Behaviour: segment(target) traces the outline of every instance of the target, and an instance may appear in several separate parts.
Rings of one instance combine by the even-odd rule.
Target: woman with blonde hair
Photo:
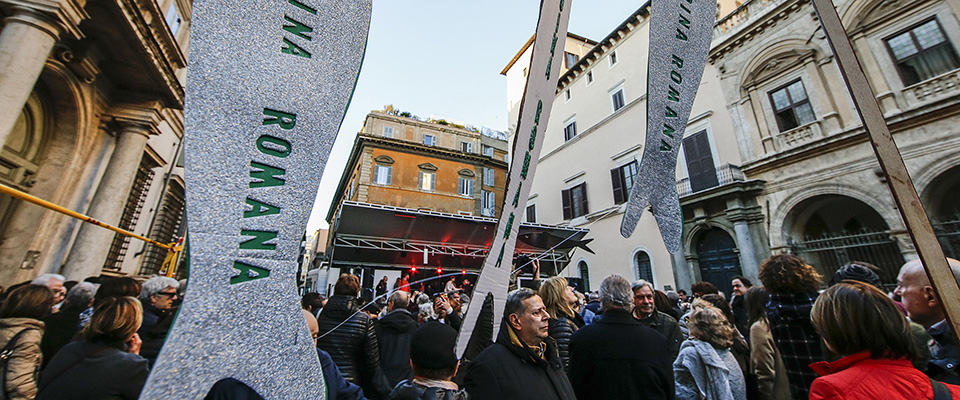
[[[574,290],[563,277],[556,276],[544,281],[539,290],[539,294],[550,317],[549,323],[549,336],[557,342],[560,359],[565,371],[569,371],[569,354],[568,350],[571,337],[580,326],[576,321],[578,315],[573,309],[573,305],[579,301]]]
[[[960,398],[960,386],[944,384],[930,379],[922,372],[913,367],[911,360],[915,358],[918,350],[911,336],[909,323],[892,300],[874,286],[857,281],[846,280],[822,292],[814,305],[811,315],[813,325],[822,338],[827,348],[843,357],[837,361],[816,363],[810,366],[820,377],[813,382],[810,392],[810,400],[839,398],[853,400],[881,399],[890,400]]]
[[[132,296],[105,298],[97,305],[89,323],[83,332],[84,340],[71,343],[58,352],[44,370],[40,382],[37,400],[50,399],[70,400],[75,399],[137,399],[149,375],[148,360],[138,354],[142,343],[137,333],[142,322],[143,314],[141,302]]]
[[[734,338],[734,329],[720,310],[705,301],[698,299],[693,304],[689,319],[690,337],[682,344],[678,358],[673,364],[677,399],[705,400],[746,400],[746,390],[744,376],[736,359],[730,351]]]

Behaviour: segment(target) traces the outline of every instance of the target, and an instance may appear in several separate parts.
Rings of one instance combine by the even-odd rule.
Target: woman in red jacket
[[[941,399],[934,396],[934,384],[956,399],[960,400],[960,386],[946,385],[932,381],[923,373],[912,366],[911,361],[917,352],[911,340],[909,324],[893,302],[882,292],[873,286],[859,282],[845,281],[831,287],[821,294],[814,305],[811,314],[813,325],[830,350],[845,357],[832,363],[821,362],[810,365],[821,377],[814,381],[810,393],[810,400],[823,399],[869,400],[876,399],[894,400]]]

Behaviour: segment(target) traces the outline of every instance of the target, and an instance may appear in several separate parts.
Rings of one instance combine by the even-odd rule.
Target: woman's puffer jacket
[[[560,359],[563,365],[565,372],[569,372],[569,353],[568,349],[571,337],[578,328],[576,324],[570,319],[561,315],[558,319],[549,319],[549,336],[557,342]]]

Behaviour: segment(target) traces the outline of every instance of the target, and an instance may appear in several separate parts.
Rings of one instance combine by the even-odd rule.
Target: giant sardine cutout
[[[147,399],[202,399],[216,382],[231,378],[248,386],[267,399],[325,399],[325,385],[314,342],[301,312],[296,281],[301,240],[326,162],[354,90],[365,50],[373,0],[194,0],[185,109],[185,171],[190,279],[185,299],[140,398]]]
[[[571,5],[571,0],[542,0],[527,81],[520,109],[520,114],[511,155],[510,168],[502,211],[495,235],[474,291],[474,299],[485,298],[492,293],[494,301],[494,333],[498,330],[501,321],[513,263],[513,256],[520,225],[532,183],[557,88],[558,76],[560,75]],[[473,302],[478,306],[468,307],[457,341],[457,354],[463,356],[481,311],[480,302]]]
[[[678,153],[691,110],[707,60],[716,12],[716,0],[652,0],[650,11],[646,138],[638,178],[632,187],[621,225],[621,236],[630,237],[634,231],[644,210],[650,205],[668,252],[677,252],[680,248],[682,225],[682,215],[676,188],[676,169]]]

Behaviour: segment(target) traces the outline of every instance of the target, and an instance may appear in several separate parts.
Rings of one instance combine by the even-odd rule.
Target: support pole
[[[832,0],[813,0],[814,6],[840,68],[841,72],[870,140],[893,196],[934,290],[940,300],[955,336],[960,330],[960,291],[960,287],[954,277],[903,161],[902,157],[890,132],[876,98],[842,24]]]

